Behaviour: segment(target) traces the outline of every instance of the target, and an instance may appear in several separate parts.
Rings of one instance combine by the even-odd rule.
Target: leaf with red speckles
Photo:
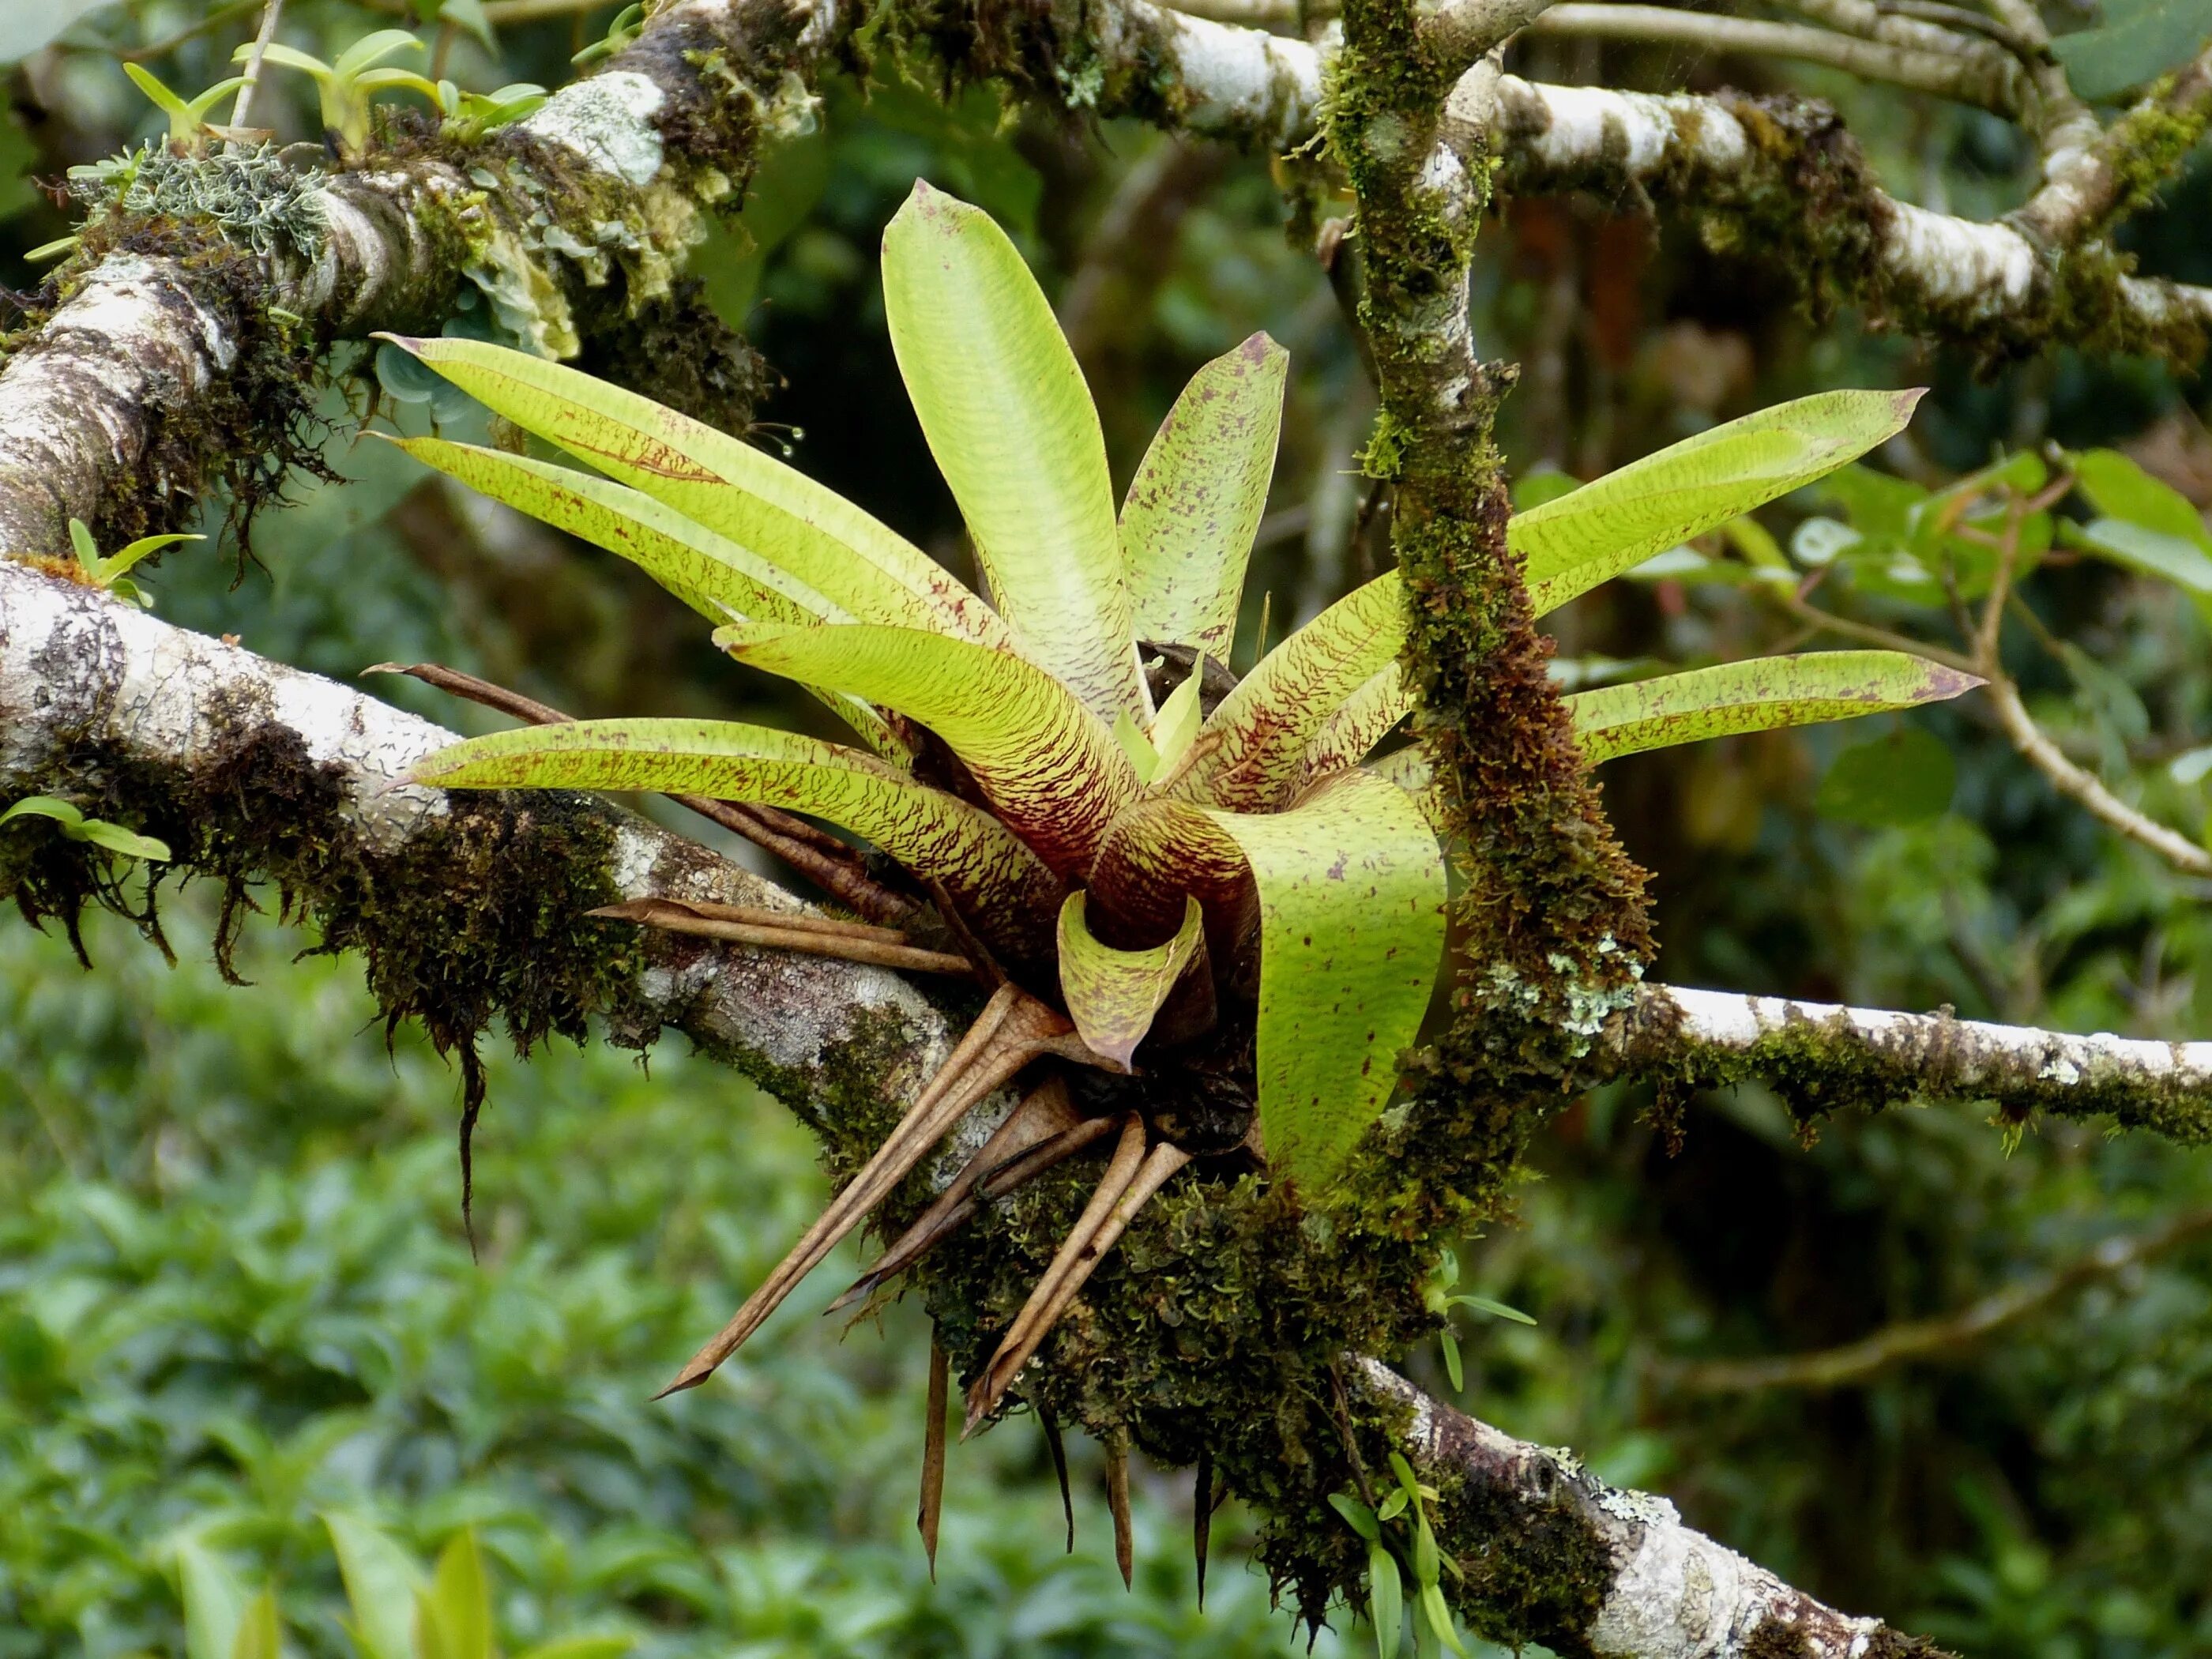
[[[1540,615],[1679,544],[1836,471],[1905,428],[1923,392],[1834,391],[1794,400],[1741,417],[1659,451],[1508,520],[1508,545],[1525,561],[1524,575],[1535,615]]]
[[[827,685],[910,716],[939,735],[969,769],[1000,819],[1054,869],[1071,877],[1086,869],[1115,812],[1137,798],[1143,784],[1112,732],[1058,679],[1022,657],[920,630],[861,625],[805,628],[754,623],[717,630],[715,640],[740,661],[805,684]]]
[[[1304,781],[1306,751],[1333,717],[1395,659],[1404,644],[1409,622],[1402,583],[1395,571],[1366,584],[1332,605],[1271,651],[1217,707],[1193,744],[1190,761],[1166,790],[1179,798],[1239,811],[1265,811],[1279,808]]]
[[[416,763],[411,781],[447,788],[541,787],[686,793],[779,807],[823,818],[860,835],[915,874],[941,881],[965,915],[999,932],[994,946],[1032,931],[1058,907],[1060,884],[1017,837],[990,815],[946,793],[930,787],[861,751],[771,728],[684,719],[621,719],[582,721],[502,732],[449,746]],[[1029,940],[1021,953],[1035,956],[1038,941]]]
[[[1199,951],[1203,939],[1201,908],[1196,898],[1186,897],[1183,923],[1173,939],[1152,949],[1119,950],[1102,943],[1089,931],[1085,893],[1077,890],[1066,899],[1058,920],[1059,975],[1066,1011],[1088,1047],[1127,1069],[1158,1013]]]
[[[1279,440],[1288,353],[1262,331],[1201,368],[1177,398],[1130,483],[1120,520],[1138,639],[1199,646],[1219,659],[1227,657],[1237,621],[1249,551],[1267,502]]]
[[[1620,684],[1569,696],[1564,700],[1590,762],[1723,735],[1850,719],[1954,697],[1984,682],[1976,677],[1901,652],[1869,650],[1765,657]]]
[[[748,443],[594,377],[525,353],[471,339],[386,337],[498,415],[777,567],[860,621],[931,629],[993,646],[1008,642],[1006,626],[983,601],[916,548],[848,500]]]
[[[1323,1193],[1386,1102],[1396,1080],[1396,1055],[1414,1041],[1430,1000],[1444,941],[1445,868],[1437,840],[1407,792],[1367,772],[1354,769],[1286,812],[1254,816],[1218,811],[1207,814],[1237,843],[1251,867],[1260,894],[1261,944],[1256,1064],[1260,1121],[1268,1160],[1315,1195]]]

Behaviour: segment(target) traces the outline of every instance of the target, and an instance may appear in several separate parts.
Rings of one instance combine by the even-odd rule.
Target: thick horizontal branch
[[[1579,190],[1650,199],[1707,215],[1710,235],[1748,258],[1784,265],[1824,300],[1856,302],[1917,334],[2001,353],[2032,352],[2063,340],[2087,349],[2160,353],[2189,363],[2201,359],[2212,331],[2212,289],[2136,276],[2102,243],[2055,244],[2007,222],[1981,222],[1933,212],[1893,198],[1875,182],[1854,140],[1820,106],[1728,95],[1652,94],[1540,85],[1506,76],[1497,83],[1493,123],[1504,190],[1537,196]]]
[[[1759,1078],[1771,1082],[1803,1122],[1851,1106],[1875,1109],[1917,1099],[1994,1102],[2014,1122],[2040,1110],[2070,1118],[2110,1118],[2124,1127],[2148,1129],[2186,1144],[2212,1140],[2212,1042],[2170,1042],[2099,1034],[2082,1036],[1956,1018],[1948,1012],[1917,1014],[1653,985],[1640,988],[1636,1001],[1609,1024],[1603,1037],[1624,1074],[1670,1078],[1694,1086]]]
[[[1785,1653],[1803,1659],[1911,1659],[1939,1650],[1875,1619],[1848,1616],[1789,1586],[1773,1574],[1686,1525],[1666,1499],[1608,1486],[1567,1453],[1522,1442],[1431,1399],[1380,1363],[1362,1359],[1350,1368],[1351,1384],[1368,1397],[1410,1413],[1411,1426],[1402,1448],[1417,1471],[1443,1494],[1437,1516],[1439,1545],[1456,1559],[1466,1579],[1454,1598],[1476,1610],[1504,1590],[1522,1608],[1527,1626],[1508,1633],[1488,1628],[1478,1610],[1471,1614],[1478,1632],[1506,1640],[1540,1640],[1557,1651],[1654,1659],[1745,1659]]]
[[[258,878],[279,884],[340,943],[370,956],[390,1012],[420,1013],[465,1042],[469,1021],[502,1014],[526,1031],[602,1013],[630,1041],[648,1041],[664,1024],[774,1085],[795,1111],[816,1118],[903,1095],[950,1051],[945,1017],[902,978],[873,967],[583,921],[581,907],[659,896],[796,911],[797,902],[769,882],[635,815],[586,797],[449,793],[399,781],[413,763],[457,738],[441,728],[330,681],[167,624],[132,605],[19,564],[0,561],[0,801],[52,793],[170,840],[183,862],[228,882]],[[46,830],[17,823],[0,831],[0,872],[33,904],[52,898],[52,873],[22,866]],[[392,1008],[412,989],[421,1006]]]
[[[173,627],[104,594],[17,564],[0,562],[0,800],[44,792],[171,839],[182,861],[226,882],[260,874],[284,884],[296,908],[325,920],[326,944],[361,948],[370,958],[372,986],[392,983],[394,957],[437,963],[491,987],[483,1011],[533,1017],[513,1006],[563,979],[629,1040],[644,1041],[664,1022],[769,1084],[812,1123],[907,1098],[948,1052],[948,1026],[940,1012],[898,977],[872,967],[657,933],[643,943],[623,927],[574,921],[567,907],[659,895],[791,909],[796,902],[769,884],[619,808],[561,793],[451,794],[401,781],[412,763],[453,739],[444,730],[340,685]],[[1641,1659],[1735,1655],[1774,1621],[1804,1632],[1820,1656],[1830,1631],[1880,1632],[1875,1621],[1844,1620],[1678,1523],[1665,1501],[1603,1488],[1561,1455],[1521,1444],[1428,1400],[1378,1364],[1360,1362],[1353,1376],[1375,1401],[1412,1413],[1412,1450],[1450,1487],[1443,1528],[1470,1578],[1462,1606],[1504,1639],[1560,1642],[1578,1632],[1598,1651]],[[32,902],[51,898],[51,868],[25,867],[26,842],[0,839],[0,872]],[[1547,1597],[1500,1595],[1486,1614],[1477,1597],[1492,1582],[1553,1586]],[[42,822],[0,831],[9,838],[49,835]],[[1700,1571],[1713,1593],[1695,1599]]]

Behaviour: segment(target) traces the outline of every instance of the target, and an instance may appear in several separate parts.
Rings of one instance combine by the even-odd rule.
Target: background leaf
[[[1821,815],[1871,829],[1916,824],[1939,817],[1948,809],[1956,785],[1956,767],[1949,748],[1935,735],[1915,725],[1900,725],[1888,733],[1842,750],[1824,775],[1815,799]]]

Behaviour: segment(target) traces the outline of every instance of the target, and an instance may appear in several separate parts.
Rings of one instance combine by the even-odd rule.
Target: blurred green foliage
[[[476,1263],[459,1230],[452,1073],[407,1033],[387,1055],[356,972],[261,929],[242,968],[256,986],[226,988],[207,963],[204,923],[173,913],[183,964],[173,972],[120,925],[89,930],[100,971],[85,975],[61,941],[14,930],[0,958],[0,1656],[178,1654],[183,1623],[172,1571],[180,1542],[217,1553],[246,1583],[276,1587],[290,1653],[350,1654],[325,1511],[373,1516],[425,1558],[472,1527],[488,1559],[505,1650],[586,1632],[634,1634],[641,1654],[1045,1656],[1089,1652],[1285,1654],[1292,1633],[1236,1553],[1236,1510],[1223,1511],[1206,1613],[1196,1612],[1182,1480],[1139,1477],[1138,1594],[1117,1582],[1096,1449],[1073,1443],[1079,1549],[1060,1555],[1060,1506],[1040,1436],[1024,1420],[961,1449],[952,1459],[937,1585],[912,1532],[927,1331],[908,1308],[846,1338],[815,1316],[835,1290],[828,1273],[714,1388],[651,1404],[669,1366],[763,1273],[823,1197],[808,1139],[781,1109],[720,1068],[665,1050],[647,1067],[607,1048],[493,1061],[493,1111],[481,1132]]]
[[[1114,1584],[1095,1455],[1078,1450],[1081,1553],[1058,1557],[1059,1502],[1034,1428],[1016,1422],[955,1454],[938,1587],[910,1534],[924,1337],[909,1309],[841,1344],[813,1318],[836,1275],[730,1366],[730,1381],[659,1406],[645,1397],[779,1255],[820,1195],[803,1135],[730,1075],[679,1055],[556,1053],[496,1066],[478,1151],[480,1264],[459,1234],[452,1077],[406,1032],[387,1061],[354,973],[261,927],[242,958],[255,989],[221,987],[187,911],[174,973],[118,925],[92,929],[97,972],[18,927],[0,940],[0,1656],[182,1651],[173,1550],[187,1539],[279,1593],[288,1652],[349,1653],[322,1509],[373,1514],[424,1560],[470,1528],[483,1543],[507,1650],[579,1630],[631,1632],[646,1655],[1285,1653],[1293,1643],[1221,1519],[1206,1614],[1192,1607],[1184,1482],[1139,1474],[1139,1594]],[[1699,1362],[1814,1351],[1956,1309],[2212,1199],[2212,1159],[2074,1125],[2040,1125],[2014,1149],[1970,1110],[1902,1109],[1799,1142],[1779,1101],[1750,1088],[1676,1103],[1616,1089],[1575,1108],[1538,1146],[1518,1224],[1461,1248],[1462,1286],[1536,1319],[1463,1321],[1457,1392],[1438,1348],[1413,1357],[1414,1375],[1514,1433],[1565,1445],[1812,1590],[1996,1659],[2166,1659],[2212,1650],[2212,1247],[2200,1241],[2058,1299],[2018,1325],[1831,1390],[1701,1391]],[[1953,646],[1943,576],[1982,580],[1973,544],[1935,533],[1926,503],[1992,460],[2069,446],[2083,489],[2050,510],[2005,659],[2045,728],[2124,799],[2195,836],[2212,816],[2211,458],[2203,385],[2144,362],[1978,364],[1839,319],[1809,321],[1785,279],[1626,200],[1511,203],[1480,244],[1477,325],[1486,351],[1524,365],[1501,434],[1525,490],[1548,467],[1583,478],[1758,405],[1834,385],[1932,385],[1911,432],[1856,474],[1553,618],[1577,684],[1771,650],[1791,637],[1760,584],[1821,575],[1820,603]],[[951,108],[883,70],[874,88],[833,79],[811,133],[769,154],[750,204],[694,260],[713,301],[787,378],[756,434],[959,568],[966,551],[893,372],[874,270],[880,228],[918,174],[982,204],[1015,233],[1077,339],[1120,479],[1195,365],[1261,326],[1293,353],[1284,449],[1238,656],[1248,659],[1268,592],[1278,637],[1387,558],[1387,512],[1353,473],[1374,404],[1327,281],[1287,239],[1266,160],[1175,148],[1135,127],[1066,128],[971,89]],[[1606,768],[1607,805],[1656,883],[1664,979],[2151,1036],[2212,1036],[2212,939],[2203,886],[2106,832],[2027,769],[1971,699],[1866,728],[1744,738]],[[163,617],[342,678],[381,659],[445,660],[587,714],[710,714],[805,725],[809,713],[698,644],[696,625],[615,562],[449,494],[354,428],[337,387],[324,401],[338,486],[295,481],[294,508],[263,515],[245,577],[207,547],[139,567]],[[185,96],[222,78],[258,8],[134,0],[39,8],[62,42],[16,70],[0,125],[0,284],[33,283],[21,255],[70,227],[30,184],[167,130],[116,61],[131,49]],[[2033,188],[2033,146],[2003,122],[1817,70],[1540,40],[1515,48],[1518,73],[1626,86],[1808,89],[1833,99],[1889,186],[1928,206],[1992,217]],[[618,5],[479,33],[453,3],[422,27],[437,75],[471,92],[562,81]],[[2212,281],[2212,166],[2203,153],[2122,236],[2148,272]],[[393,16],[349,0],[290,0],[284,39],[325,58]],[[2051,7],[2073,53],[2189,6]],[[283,76],[256,113],[289,141],[315,136],[313,87]],[[453,725],[481,722],[409,682],[376,689]]]

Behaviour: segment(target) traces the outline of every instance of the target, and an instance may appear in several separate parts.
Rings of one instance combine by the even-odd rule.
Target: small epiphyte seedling
[[[512,82],[487,94],[463,90],[450,80],[441,79],[435,83],[434,100],[443,117],[441,131],[443,137],[470,143],[530,115],[543,105],[549,94],[544,87],[530,82]]]
[[[52,796],[33,795],[16,801],[0,815],[0,824],[35,817],[52,821],[66,839],[97,846],[130,859],[157,862],[167,861],[173,854],[166,842],[106,820],[86,817],[76,805]]]
[[[101,556],[89,526],[72,517],[68,526],[76,564],[76,574],[80,580],[146,610],[153,608],[153,599],[126,574],[147,556],[178,544],[204,539],[201,535],[183,533],[164,533],[139,538],[113,554]]]
[[[1415,1649],[1419,1659],[1431,1659],[1444,1649],[1466,1659],[1466,1650],[1442,1594],[1442,1573],[1447,1569],[1460,1577],[1459,1565],[1440,1552],[1428,1508],[1440,1500],[1437,1489],[1420,1483],[1405,1456],[1394,1450],[1389,1459],[1399,1485],[1371,1508],[1359,1495],[1331,1493],[1328,1502],[1369,1547],[1370,1620],[1376,1636],[1378,1659],[1398,1659],[1406,1597],[1405,1570],[1410,1567],[1413,1585]]]
[[[618,53],[635,42],[644,28],[645,9],[642,3],[632,3],[623,8],[611,21],[605,35],[599,40],[590,44],[572,56],[572,66],[581,68]]]
[[[210,110],[244,84],[243,76],[228,77],[188,100],[172,91],[164,82],[138,64],[126,61],[123,65],[125,73],[168,119],[167,142],[173,149],[196,152],[200,147]]]
[[[1424,1302],[1428,1310],[1445,1322],[1439,1336],[1442,1355],[1451,1388],[1455,1394],[1464,1390],[1462,1360],[1457,1337],[1449,1322],[1452,1310],[1461,1308],[1533,1327],[1537,1322],[1525,1312],[1493,1299],[1470,1293],[1455,1292],[1462,1271],[1456,1252],[1449,1247],[1441,1251],[1437,1267],[1423,1285]]]
[[[757,447],[572,369],[478,341],[392,340],[499,416],[592,469],[426,437],[398,441],[418,459],[475,489],[629,558],[712,621],[731,656],[803,686],[853,727],[861,748],[752,725],[680,720],[590,720],[495,734],[428,757],[412,776],[444,787],[645,790],[820,817],[864,838],[914,878],[913,908],[933,903],[991,999],[891,1133],[724,1330],[678,1372],[672,1389],[701,1383],[980,1101],[1021,1073],[1030,1085],[1012,1113],[838,1305],[871,1294],[1012,1188],[1077,1153],[1107,1157],[1089,1205],[967,1391],[969,1429],[1002,1408],[1023,1368],[1144,1205],[1169,1181],[1261,1170],[1310,1210],[1328,1210],[1395,1085],[1396,1055],[1416,1039],[1443,953],[1445,887],[1436,788],[1417,747],[1379,755],[1416,701],[1399,676],[1409,610],[1395,571],[1364,586],[1275,645],[1240,681],[1224,669],[1274,463],[1287,357],[1261,334],[1203,367],[1175,405],[1116,511],[1098,415],[1049,305],[1009,239],[982,211],[919,184],[884,235],[883,288],[892,347],[927,441],[968,523],[990,603],[869,514]],[[1506,530],[1539,614],[1849,462],[1904,428],[1918,394],[1838,391],[1734,421],[1515,517]],[[1565,699],[1593,760],[1713,735],[1844,718],[1956,696],[1974,680],[1906,654],[1871,650],[1772,658],[1607,687]],[[645,900],[605,914],[699,933],[730,928],[694,903]],[[878,962],[896,940],[782,930],[778,945]]]
[[[379,66],[400,52],[425,50],[423,42],[405,30],[389,29],[374,32],[348,47],[333,64],[275,41],[260,48],[265,62],[308,75],[317,85],[323,125],[345,158],[359,157],[368,145],[371,97],[380,89],[400,88],[418,92],[435,104],[441,100],[438,85],[411,70]],[[238,47],[233,61],[244,63],[253,57],[256,45],[248,42]]]

